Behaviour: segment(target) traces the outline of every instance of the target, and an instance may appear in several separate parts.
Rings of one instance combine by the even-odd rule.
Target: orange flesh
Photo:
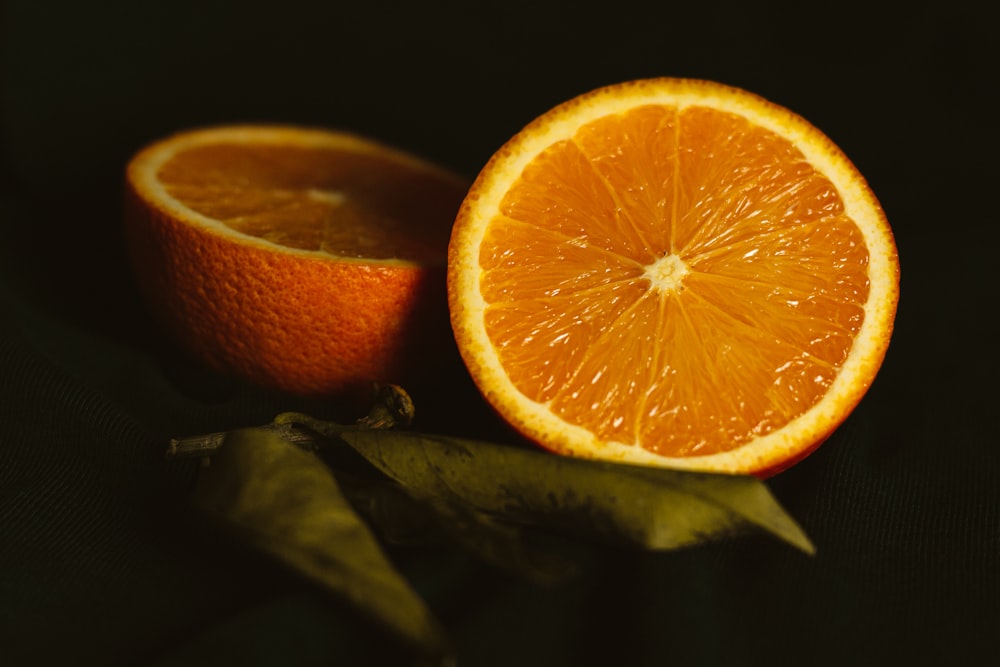
[[[157,175],[169,194],[192,210],[219,221],[237,231],[287,247],[322,251],[334,256],[373,259],[401,259],[422,262],[444,262],[450,229],[438,223],[453,218],[454,208],[442,208],[442,202],[452,203],[454,185],[442,182],[440,176],[419,173],[410,166],[401,165],[382,157],[333,149],[239,144],[212,144],[190,148],[174,156],[163,165]]]
[[[812,168],[790,142],[737,116],[706,108],[648,106],[594,121],[534,158],[501,203],[501,214],[491,221],[481,247],[481,290],[486,302],[485,328],[516,388],[568,422],[584,426],[601,439],[634,443],[663,456],[705,455],[730,450],[782,426],[814,405],[829,387],[861,326],[868,294],[868,249],[832,183]]]

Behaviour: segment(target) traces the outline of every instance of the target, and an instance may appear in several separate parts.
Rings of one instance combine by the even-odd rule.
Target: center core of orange
[[[689,267],[678,255],[668,254],[659,258],[647,266],[643,277],[647,279],[653,288],[664,293],[670,293],[680,291],[683,287],[682,283],[684,278],[689,272]]]

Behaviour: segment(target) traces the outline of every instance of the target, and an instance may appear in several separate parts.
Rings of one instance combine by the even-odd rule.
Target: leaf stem
[[[409,426],[412,422],[415,412],[412,400],[405,390],[394,384],[375,384],[375,401],[366,416],[359,418],[356,425],[344,425],[322,420],[297,412],[287,412],[277,415],[272,422],[255,428],[276,433],[285,440],[308,449],[318,449],[322,439],[336,436],[347,430],[367,429],[382,430]],[[171,439],[165,455],[167,459],[208,457],[216,453],[223,445],[229,432],[216,432],[205,434]]]

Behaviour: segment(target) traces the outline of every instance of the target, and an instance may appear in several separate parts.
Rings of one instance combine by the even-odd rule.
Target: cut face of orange
[[[237,126],[209,128],[179,133],[139,151],[127,165],[125,229],[129,255],[143,295],[168,332],[207,366],[269,388],[296,394],[322,396],[347,392],[375,381],[403,382],[411,370],[431,364],[448,333],[444,285],[447,242],[454,216],[467,189],[467,182],[412,156],[361,137],[332,131],[293,127]]]
[[[859,172],[828,138],[798,115],[744,91],[704,81],[658,79],[610,86],[569,101],[535,120],[498,151],[478,176],[457,217],[450,241],[448,287],[452,326],[465,363],[484,396],[518,431],[547,448],[570,455],[681,468],[766,475],[787,467],[813,450],[851,413],[876,375],[889,343],[898,296],[899,268],[894,240],[882,209]]]

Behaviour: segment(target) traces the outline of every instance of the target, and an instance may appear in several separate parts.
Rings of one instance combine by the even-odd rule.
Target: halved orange
[[[168,332],[198,359],[210,367],[272,389],[313,397],[351,392],[374,381],[400,382],[434,362],[444,342],[450,347],[444,280],[450,226],[468,185],[465,180],[409,154],[356,135],[329,130],[282,126],[228,126],[192,130],[172,135],[139,151],[128,164],[126,179],[126,235],[129,255],[143,295]]]
[[[633,463],[767,476],[801,459],[826,439],[853,410],[875,378],[889,344],[898,297],[899,267],[893,236],[881,206],[858,170],[830,139],[797,114],[745,91],[712,82],[663,78],[611,85],[564,103],[530,123],[496,153],[477,177],[458,215],[450,240],[448,286],[452,326],[462,356],[477,386],[497,412],[525,436],[558,453]]]

